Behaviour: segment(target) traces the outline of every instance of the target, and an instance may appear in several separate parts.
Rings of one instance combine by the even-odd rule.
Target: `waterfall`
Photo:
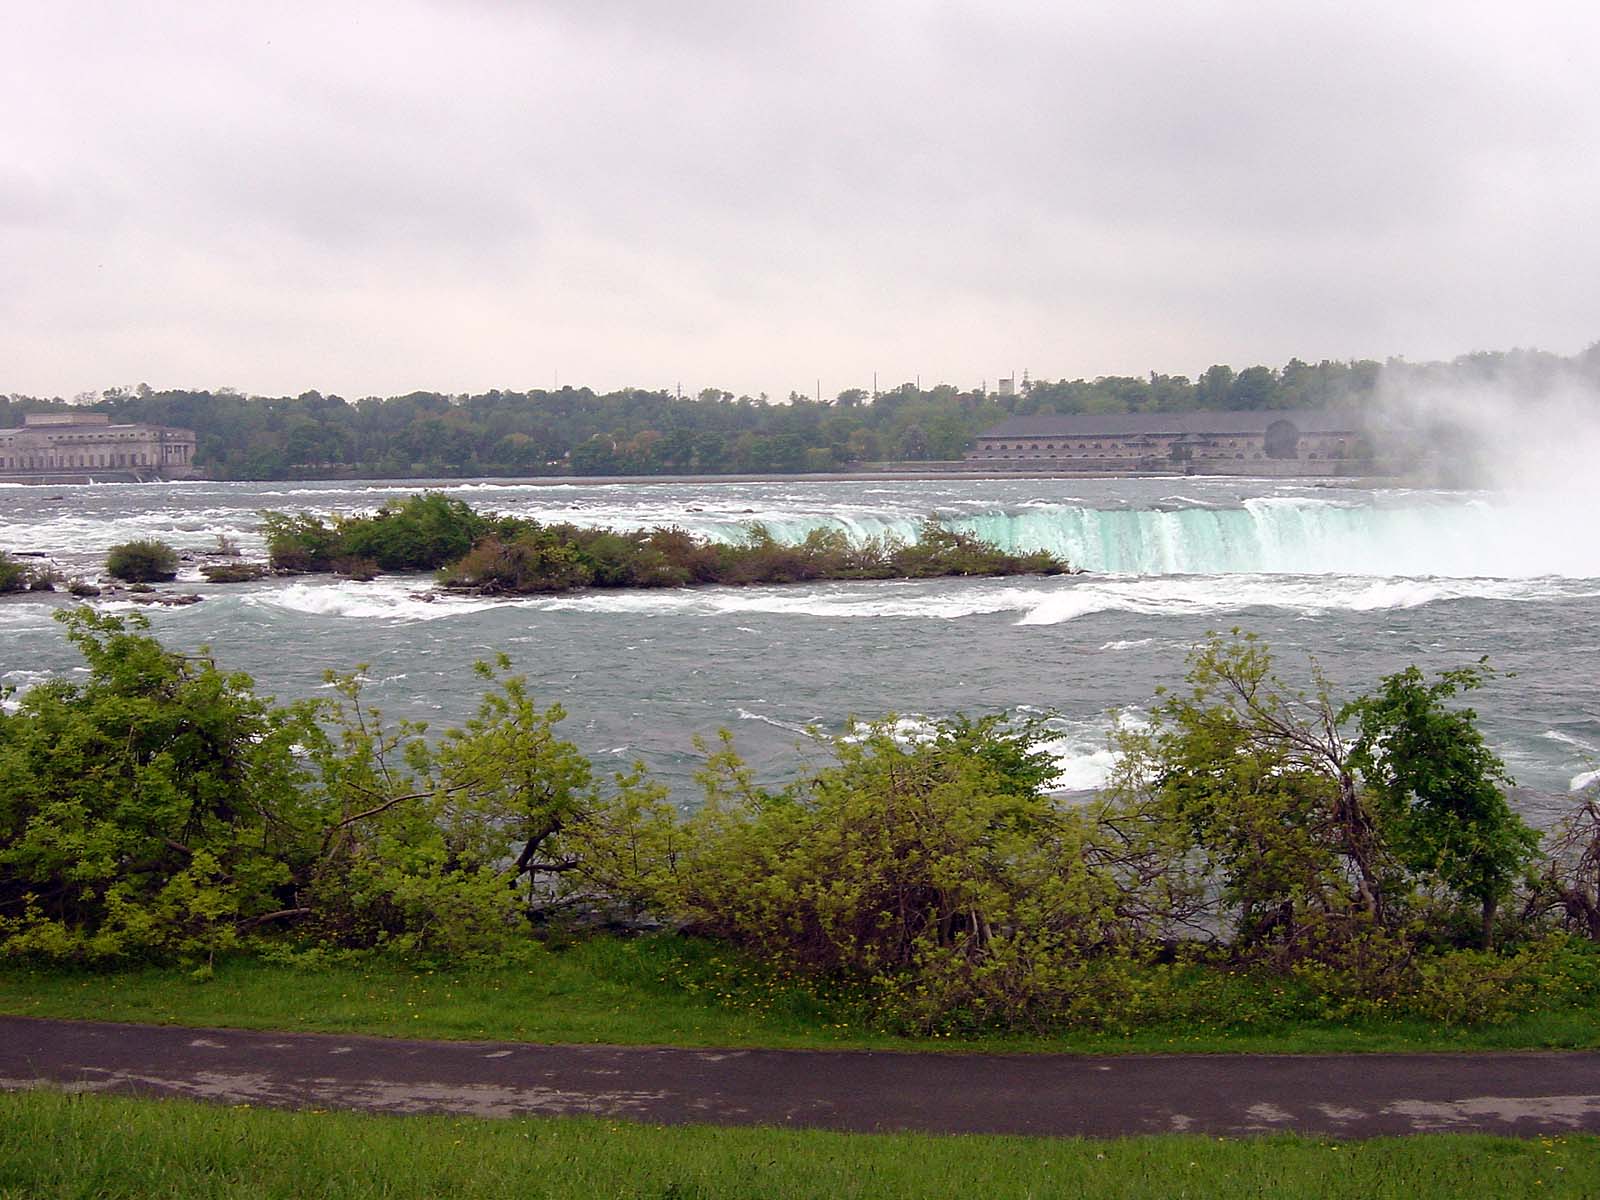
[[[1137,575],[1262,573],[1385,576],[1600,578],[1600,527],[1585,513],[1531,500],[1420,494],[1410,500],[1351,504],[1310,498],[1259,498],[1230,507],[1112,508],[1041,504],[1000,511],[936,514],[944,525],[973,533],[1009,551],[1048,550],[1091,572]],[[762,521],[779,540],[799,541],[815,528],[839,528],[855,537],[884,536],[913,540],[921,521],[903,516],[784,515]],[[743,526],[721,520],[696,523],[696,531],[726,542],[743,537]]]

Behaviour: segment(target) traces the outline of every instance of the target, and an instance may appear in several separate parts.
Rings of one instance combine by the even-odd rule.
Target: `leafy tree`
[[[1496,912],[1536,850],[1537,838],[1509,808],[1500,785],[1508,783],[1502,762],[1485,746],[1472,711],[1447,705],[1458,692],[1480,687],[1487,676],[1483,664],[1445,672],[1431,685],[1414,666],[1385,678],[1376,692],[1337,706],[1319,674],[1310,693],[1291,691],[1276,677],[1270,653],[1255,637],[1236,632],[1232,638],[1212,637],[1191,656],[1187,688],[1170,695],[1156,708],[1151,728],[1123,733],[1125,757],[1118,789],[1124,799],[1142,804],[1158,837],[1187,831],[1173,847],[1173,869],[1216,878],[1238,944],[1275,947],[1288,958],[1338,952],[1338,943],[1384,931],[1408,939],[1418,893],[1436,887],[1477,907],[1483,939],[1489,941]]]
[[[1472,709],[1447,706],[1457,694],[1482,687],[1489,674],[1485,659],[1477,665],[1446,671],[1430,684],[1415,666],[1383,678],[1377,691],[1345,706],[1339,720],[1355,720],[1359,732],[1351,748],[1350,765],[1358,771],[1383,824],[1385,836],[1397,857],[1418,877],[1436,879],[1457,896],[1479,904],[1484,946],[1491,944],[1495,914],[1537,848],[1538,836],[1508,806],[1503,788],[1512,784],[1503,762],[1485,745]]]
[[[276,709],[253,695],[248,677],[221,673],[208,656],[177,655],[146,635],[147,622],[137,614],[123,619],[81,609],[59,614],[90,668],[86,683],[53,680],[28,691],[11,714],[0,710],[0,952],[93,961],[151,954],[203,955],[235,944],[240,924],[278,907],[274,890],[287,880],[292,853],[279,841],[299,823],[303,809],[294,744],[307,735],[306,708]]]
[[[1234,380],[1229,391],[1229,401],[1232,407],[1240,409],[1263,409],[1275,407],[1278,383],[1276,375],[1270,368],[1263,366],[1253,366],[1241,371]]]
[[[105,566],[107,573],[126,582],[145,583],[170,581],[176,577],[178,564],[177,553],[169,544],[158,540],[139,540],[114,546],[108,552]]]
[[[1084,853],[1090,824],[1040,790],[1056,774],[1039,725],[1010,726],[992,718],[940,722],[921,736],[907,737],[891,718],[859,729],[847,737],[819,739],[833,761],[776,794],[757,787],[727,738],[707,756],[705,805],[685,822],[665,807],[602,811],[597,826],[644,856],[644,861],[584,854],[602,887],[628,892],[649,907],[815,977],[869,985],[878,1015],[915,1030],[1042,1026],[1064,1011],[1098,1003],[1121,979],[1106,948],[1118,944],[1115,885]]]
[[[1124,804],[1140,811],[1144,835],[1169,840],[1171,871],[1219,881],[1224,915],[1240,947],[1273,950],[1284,962],[1322,953],[1325,945],[1355,939],[1394,920],[1405,884],[1389,864],[1377,821],[1359,787],[1338,724],[1338,710],[1320,677],[1311,693],[1293,691],[1277,679],[1271,654],[1257,638],[1236,633],[1233,638],[1212,637],[1191,655],[1186,688],[1165,695],[1147,730],[1124,730],[1120,740],[1124,755],[1116,788]]]
[[[317,851],[294,877],[296,908],[287,911],[318,938],[344,945],[376,946],[457,959],[502,949],[559,890],[554,882],[577,864],[550,852],[561,830],[598,801],[588,759],[554,732],[565,714],[559,706],[540,708],[502,655],[492,664],[479,662],[475,670],[490,685],[473,719],[434,742],[425,737],[426,726],[404,721],[390,727],[361,694],[360,674],[330,675],[336,698],[326,707],[327,733],[308,747],[326,809]],[[637,773],[620,784],[630,793],[654,794]]]
[[[493,951],[524,926],[530,911],[551,902],[572,863],[551,848],[565,826],[600,801],[588,763],[572,744],[556,736],[560,707],[539,708],[504,658],[478,668],[489,688],[474,718],[434,740],[420,723],[387,724],[361,694],[359,674],[333,677],[334,699],[280,707],[255,695],[248,676],[221,674],[207,655],[178,655],[149,636],[144,618],[104,616],[85,609],[60,614],[89,668],[87,682],[51,681],[29,691],[11,711],[0,707],[0,954],[95,962],[141,957],[205,957],[274,930],[333,944],[458,957]],[[657,793],[636,772],[616,782],[628,803],[647,804]]]

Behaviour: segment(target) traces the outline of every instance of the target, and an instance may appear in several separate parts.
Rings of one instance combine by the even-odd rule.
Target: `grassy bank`
[[[151,967],[105,972],[11,966],[0,974],[0,1012],[12,1015],[421,1037],[579,1043],[1068,1052],[1311,1052],[1600,1047],[1600,1014],[1591,1006],[1550,1007],[1495,1024],[1446,1024],[1413,1018],[1347,1019],[1314,1015],[1313,997],[1293,994],[1278,980],[1211,971],[1162,976],[1169,1019],[1127,1031],[1078,1031],[1060,1035],[961,1039],[896,1037],[874,1030],[860,999],[847,995],[816,995],[779,974],[704,942],[662,937],[636,939],[594,938],[559,951],[530,944],[508,962],[491,967],[428,970],[375,958],[292,966],[240,957],[219,961],[210,973]]]
[[[232,1110],[198,1105],[40,1092],[0,1095],[0,1197],[303,1197],[358,1198],[373,1197],[727,1197],[1123,1197],[1230,1196],[1404,1198],[1517,1195],[1592,1196],[1600,1189],[1600,1138],[1579,1136],[1523,1141],[1454,1134],[1339,1144],[1286,1136],[1240,1141],[1177,1136],[1100,1141],[967,1136],[849,1135],[801,1131],[650,1127],[583,1119],[493,1121]]]

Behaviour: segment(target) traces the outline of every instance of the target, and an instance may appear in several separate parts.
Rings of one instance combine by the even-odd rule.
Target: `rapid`
[[[728,728],[762,777],[776,782],[820,757],[806,731],[846,732],[854,722],[894,714],[907,729],[956,712],[1018,711],[1047,719],[1066,792],[1097,788],[1113,766],[1106,739],[1114,714],[1139,721],[1158,687],[1180,681],[1188,649],[1210,630],[1250,629],[1269,641],[1289,682],[1304,682],[1313,658],[1343,697],[1370,689],[1382,675],[1413,663],[1431,671],[1488,657],[1501,676],[1472,698],[1487,738],[1520,782],[1514,800],[1537,823],[1553,821],[1600,772],[1600,531],[1580,505],[1535,493],[1368,489],[1276,480],[1211,479],[783,480],[752,482],[284,482],[0,487],[0,550],[45,553],[65,575],[94,576],[110,545],[149,536],[198,553],[229,537],[248,555],[261,553],[259,509],[355,513],[430,487],[487,510],[620,528],[676,525],[719,540],[739,539],[752,522],[789,541],[818,528],[909,538],[930,514],[1012,550],[1051,549],[1085,571],[1073,577],[820,584],[663,592],[595,592],[505,601],[429,595],[427,578],[387,576],[366,584],[315,577],[281,578],[245,585],[208,585],[188,561],[179,586],[207,597],[189,608],[150,610],[153,631],[175,649],[209,646],[222,666],[251,673],[260,691],[283,699],[320,694],[324,671],[364,667],[371,697],[388,713],[449,726],[469,716],[477,696],[471,661],[503,649],[545,702],[560,702],[570,715],[564,729],[604,770],[642,760],[687,804],[696,803],[694,736]],[[0,598],[0,684],[19,690],[82,667],[50,615],[70,598],[35,594]]]

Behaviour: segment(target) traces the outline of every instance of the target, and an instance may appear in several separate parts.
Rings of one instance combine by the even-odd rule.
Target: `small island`
[[[440,493],[426,493],[385,505],[369,516],[324,518],[310,513],[263,512],[270,566],[280,572],[328,572],[366,580],[381,572],[438,570],[440,587],[483,595],[551,594],[586,588],[674,588],[701,585],[756,585],[838,580],[920,579],[956,576],[1060,575],[1074,572],[1069,563],[1045,550],[1016,555],[929,517],[913,542],[889,538],[852,539],[839,529],[815,529],[800,543],[781,542],[759,523],[750,525],[741,544],[720,543],[669,525],[646,530],[618,530],[487,514]]]

